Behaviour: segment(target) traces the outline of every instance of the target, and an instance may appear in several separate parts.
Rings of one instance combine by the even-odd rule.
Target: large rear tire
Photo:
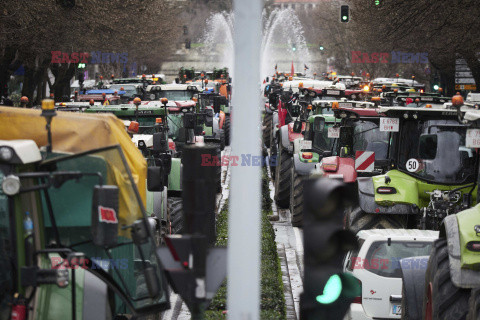
[[[463,289],[455,286],[452,281],[450,275],[448,251],[446,239],[437,239],[434,243],[430,256],[425,277],[425,291],[423,305],[423,313],[424,319],[429,320],[435,319],[444,320],[466,320],[469,306],[468,301],[471,293],[471,289]]]
[[[278,165],[279,160],[278,157],[277,150],[277,146],[273,133],[270,136],[270,165],[271,177],[274,182],[276,178],[276,172]]]
[[[223,128],[224,128],[225,136],[225,145],[229,146],[230,144],[230,139],[231,135],[230,128],[231,127],[230,120],[230,115],[226,115],[225,118],[225,122]]]
[[[407,224],[407,218],[403,215],[395,215],[377,214],[367,213],[363,211],[360,207],[357,207],[352,210],[346,213],[346,224],[349,229],[356,234],[358,231],[372,229],[399,229],[406,228]]]
[[[278,207],[284,209],[289,208],[290,196],[290,184],[291,176],[292,158],[288,152],[279,144],[279,152],[277,160],[277,166],[275,182],[275,201]]]
[[[471,294],[470,294],[468,311],[467,320],[480,320],[480,288],[476,288],[471,290]]]
[[[272,124],[273,114],[269,113],[265,113],[263,120],[263,141],[266,147],[269,148],[270,148],[271,142]]]
[[[225,147],[226,144],[225,131],[222,129],[219,130],[220,146],[220,150],[223,151]]]
[[[408,299],[406,298],[406,294],[404,285],[402,283],[402,293],[401,312],[401,319],[404,320],[408,320],[410,319],[408,311],[409,307],[408,306]]]
[[[184,225],[183,208],[182,197],[168,197],[168,221],[170,226],[171,234],[181,234],[184,230]]]
[[[290,204],[291,222],[294,227],[302,227],[303,223],[303,188],[304,176],[298,175],[295,169],[292,164],[291,175],[291,179],[290,200]]]

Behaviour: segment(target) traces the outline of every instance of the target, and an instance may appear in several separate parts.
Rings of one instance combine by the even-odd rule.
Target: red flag
[[[292,59],[291,72],[291,76],[295,75],[294,74],[294,66],[293,61]]]

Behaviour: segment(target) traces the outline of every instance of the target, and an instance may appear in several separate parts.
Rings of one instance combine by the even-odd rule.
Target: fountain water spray
[[[292,60],[296,71],[304,73],[304,65],[310,66],[311,60],[304,34],[302,24],[293,9],[277,9],[273,11],[265,22],[261,58],[262,56],[261,67],[261,74],[262,78],[272,75],[275,71],[274,67],[278,64],[278,71],[290,72]]]
[[[273,74],[275,65],[278,65],[280,71],[290,71],[292,60],[296,71],[304,73],[304,65],[310,66],[311,59],[305,38],[302,24],[293,9],[275,9],[268,18],[265,11],[263,12],[264,26],[261,54],[261,76],[264,78]],[[205,58],[205,68],[210,70],[212,65],[218,68],[228,67],[231,75],[234,72],[233,67],[234,56],[233,45],[233,13],[222,12],[213,14],[207,21],[207,26],[205,34],[201,41],[205,44],[202,53]]]
[[[221,68],[225,67],[229,68],[229,72],[232,76],[233,70],[234,53],[233,40],[233,14],[231,13],[222,12],[213,14],[207,21],[207,28],[202,40],[204,46],[202,53],[206,58],[207,56],[206,62],[209,66],[213,66],[217,68]],[[211,67],[206,66],[206,69],[210,69]]]

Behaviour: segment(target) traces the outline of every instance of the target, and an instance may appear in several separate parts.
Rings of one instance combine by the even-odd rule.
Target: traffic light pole
[[[260,295],[260,223],[261,209],[260,202],[261,190],[260,185],[261,167],[253,165],[247,166],[232,166],[229,226],[229,241],[227,274],[228,280],[228,298],[227,302],[228,318],[234,320],[246,319],[255,320],[259,319]],[[260,97],[259,92],[260,72],[261,17],[262,1],[254,0],[234,0],[234,34],[235,60],[233,78],[233,100],[234,116],[232,124],[232,154],[239,156],[253,157],[260,156],[260,143],[261,139],[260,130]]]

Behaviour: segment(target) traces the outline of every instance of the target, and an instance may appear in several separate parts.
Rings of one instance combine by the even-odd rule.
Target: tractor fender
[[[449,215],[444,219],[440,234],[440,237],[444,236],[447,238],[449,259],[450,273],[452,281],[457,287],[466,288],[474,288],[480,286],[480,271],[476,271],[472,269],[461,268],[461,259],[460,236],[457,215]]]
[[[224,125],[225,119],[225,113],[222,111],[220,111],[219,116],[219,129],[222,129]]]
[[[293,152],[293,146],[291,146],[289,138],[288,127],[288,125],[287,125],[280,127],[280,138],[281,140],[279,141],[284,149],[288,151],[289,153]]]
[[[219,117],[214,116],[213,118],[212,129],[212,134],[216,136],[217,136],[220,128],[220,124],[219,126],[220,121]]]
[[[178,192],[182,190],[182,184],[181,186],[182,178],[182,167],[181,158],[172,158],[171,169],[170,173],[168,177],[168,195],[172,195],[172,192]]]
[[[265,103],[265,112],[269,114],[272,114],[273,112],[273,110],[271,110],[270,105],[269,103]]]
[[[293,163],[294,169],[297,174],[302,176],[309,175],[312,170],[315,169],[315,164],[317,164],[313,162],[311,163],[306,163],[301,161],[299,156],[298,154],[294,154],[293,159]]]
[[[408,309],[407,308],[408,313],[406,318],[414,320],[422,319],[422,311],[426,269],[428,264],[429,256],[418,256],[414,257],[404,258],[399,261],[402,273],[403,289],[405,296],[402,296],[402,299],[407,299]],[[401,311],[405,313],[405,310]]]
[[[357,174],[355,168],[355,160],[348,157],[331,156],[323,158],[321,164],[321,168],[324,172],[325,176],[330,178],[343,179],[343,182],[348,183],[355,183],[357,179]],[[336,171],[329,171],[323,170],[323,165],[336,165]]]
[[[368,213],[383,214],[418,214],[418,208],[415,204],[411,204],[397,203],[390,206],[385,206],[377,204],[375,200],[375,190],[372,177],[357,177],[358,187],[358,191],[359,203],[360,207],[363,211]]]

